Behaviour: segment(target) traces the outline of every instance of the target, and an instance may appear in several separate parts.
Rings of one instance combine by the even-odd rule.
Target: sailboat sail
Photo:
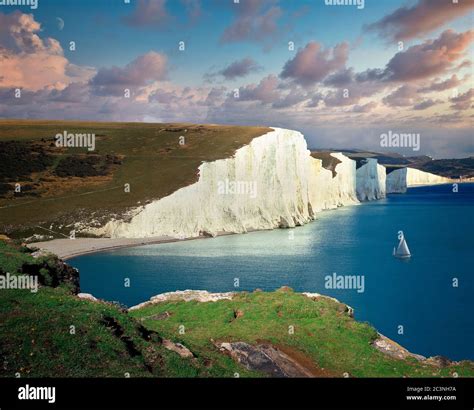
[[[411,256],[411,254],[404,237],[402,237],[399,243],[398,247],[396,251],[395,256],[402,257],[407,257]]]

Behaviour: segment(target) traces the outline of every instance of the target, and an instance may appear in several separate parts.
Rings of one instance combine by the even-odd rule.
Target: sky
[[[474,155],[473,120],[474,0],[254,0],[37,0],[23,6],[8,5],[8,0],[0,0],[0,118],[27,118],[155,122],[186,122],[273,126],[295,129],[304,134],[311,148],[350,148],[398,151],[408,155],[430,155],[436,158],[465,157]],[[381,147],[380,136],[387,132],[420,134],[420,150]]]

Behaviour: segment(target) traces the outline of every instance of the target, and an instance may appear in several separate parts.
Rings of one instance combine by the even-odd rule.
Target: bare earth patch
[[[288,347],[276,346],[269,343],[260,343],[253,345],[243,342],[223,342],[216,345],[222,353],[230,355],[234,360],[244,366],[249,370],[260,371],[272,377],[330,377],[334,375],[317,367],[311,360],[302,353]]]

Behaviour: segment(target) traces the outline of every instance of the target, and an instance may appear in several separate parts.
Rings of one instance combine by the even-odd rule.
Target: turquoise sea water
[[[390,195],[387,199],[321,213],[313,223],[290,230],[277,230],[199,240],[122,249],[77,257],[69,262],[80,270],[82,291],[103,299],[118,301],[129,306],[140,303],[159,293],[188,289],[200,289],[215,292],[256,289],[271,290],[287,285],[298,291],[316,292],[332,296],[355,308],[355,319],[369,322],[383,334],[395,340],[413,352],[427,356],[442,355],[452,359],[474,359],[474,311],[471,306],[474,295],[474,184],[460,184],[458,193],[453,193],[451,185],[413,188],[403,195]],[[355,289],[327,289],[325,277],[334,273],[341,275],[361,275],[364,280],[364,292]],[[408,260],[399,260],[392,256],[393,247],[398,243],[397,234],[402,229],[413,256]],[[124,287],[125,278],[130,278],[130,287]],[[240,287],[234,288],[235,277],[239,279]]]

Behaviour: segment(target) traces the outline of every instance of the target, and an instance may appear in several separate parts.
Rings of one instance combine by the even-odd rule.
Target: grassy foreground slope
[[[163,302],[143,307],[129,313],[140,320],[147,328],[158,332],[165,337],[181,342],[199,355],[207,357],[212,361],[221,360],[221,353],[214,348],[217,342],[244,342],[254,345],[261,343],[268,343],[278,348],[301,364],[306,365],[315,376],[334,377],[342,377],[346,373],[352,377],[451,377],[455,371],[460,376],[474,376],[474,363],[467,361],[441,368],[410,357],[403,360],[391,357],[375,348],[373,344],[378,335],[375,329],[367,323],[358,322],[348,315],[344,305],[328,298],[319,298],[313,299],[284,288],[274,292],[239,293],[231,300],[204,303],[196,302]],[[184,326],[185,334],[178,334],[179,326]]]
[[[450,363],[440,366],[413,358],[397,359],[379,351],[372,345],[378,334],[369,324],[357,322],[349,316],[345,305],[326,298],[313,299],[284,288],[275,292],[238,293],[230,300],[203,303],[199,302],[171,301],[148,305],[129,312],[114,304],[77,298],[74,274],[63,274],[68,267],[52,256],[33,257],[27,249],[19,247],[10,242],[0,241],[0,275],[6,276],[6,272],[38,274],[42,285],[36,294],[27,289],[0,289],[0,377],[13,377],[18,373],[23,377],[232,377],[237,373],[242,377],[265,377],[269,374],[262,369],[244,366],[219,348],[219,342],[243,342],[251,346],[265,344],[276,348],[317,377],[341,377],[345,373],[354,377],[401,377],[440,376],[451,377],[455,371],[460,376],[474,376],[474,362]],[[180,343],[193,354],[189,357],[184,357],[168,348]]]
[[[225,371],[217,365],[209,369],[196,360],[186,360],[164,347],[160,335],[145,328],[121,307],[111,303],[90,301],[78,298],[70,281],[64,279],[54,287],[45,285],[41,278],[42,285],[36,294],[27,289],[0,289],[0,377],[184,377],[211,376],[229,371],[236,372],[240,367],[229,358],[223,362]],[[57,277],[59,261],[53,256],[34,258],[23,248],[0,241],[0,276],[10,273],[22,274],[27,266],[30,273],[41,270],[42,277]],[[244,371],[243,375],[253,373]]]
[[[11,234],[22,228],[26,234],[37,233],[49,233],[33,227],[37,225],[50,228],[51,221],[53,231],[62,230],[61,226],[93,217],[99,221],[113,213],[122,214],[127,209],[167,195],[196,181],[198,168],[203,161],[212,161],[229,157],[239,148],[247,144],[254,138],[269,132],[269,128],[216,125],[129,123],[72,122],[66,121],[0,120],[0,158],[2,165],[0,172],[0,232]],[[75,134],[96,134],[96,146],[94,151],[89,151],[85,148],[59,148],[54,145],[54,135],[65,132]],[[14,192],[16,182],[22,186],[21,192]],[[125,184],[129,184],[130,190],[125,193]]]

